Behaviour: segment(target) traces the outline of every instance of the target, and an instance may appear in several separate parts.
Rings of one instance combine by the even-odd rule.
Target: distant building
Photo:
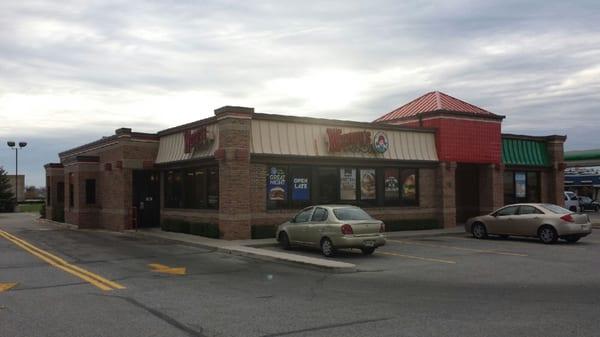
[[[596,150],[572,151],[565,152],[565,161],[567,168],[565,171],[565,188],[574,192],[580,196],[587,196],[593,199],[600,199],[600,149],[594,149]]]
[[[18,202],[21,202],[25,200],[25,175],[18,175]],[[7,176],[9,180],[9,184],[11,185],[11,191],[14,196],[15,192],[15,176],[14,174],[10,174]]]

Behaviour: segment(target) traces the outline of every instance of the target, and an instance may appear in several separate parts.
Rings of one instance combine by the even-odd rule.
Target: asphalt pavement
[[[11,241],[0,237],[0,284],[17,284],[0,293],[0,337],[37,336],[411,336],[596,336],[600,330],[600,274],[597,269],[600,256],[600,236],[595,233],[575,244],[544,245],[533,239],[502,239],[476,240],[465,235],[392,239],[372,256],[365,257],[356,252],[346,251],[333,259],[356,264],[360,272],[335,274],[268,262],[174,242],[101,231],[70,230],[36,222],[32,216],[23,214],[0,214],[0,229],[78,268],[122,284],[126,289],[103,290],[79,277],[50,264]],[[319,257],[318,251],[297,249],[291,253]],[[168,270],[186,271],[179,274]]]

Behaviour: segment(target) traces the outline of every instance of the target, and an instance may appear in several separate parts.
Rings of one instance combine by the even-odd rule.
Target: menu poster
[[[361,195],[361,199],[366,200],[371,200],[376,198],[376,186],[375,169],[360,169]]]
[[[526,174],[523,172],[516,172],[515,175],[515,183],[516,197],[519,198],[525,198],[526,196]]]
[[[297,201],[304,201],[309,200],[309,181],[308,177],[293,177],[292,181],[293,185],[292,192],[292,200]]]
[[[398,169],[385,169],[385,178],[384,182],[385,186],[384,193],[387,200],[399,199],[399,191],[400,189],[398,177]]]
[[[267,191],[269,200],[276,201],[285,201],[287,197],[287,193],[286,174],[284,169],[276,167],[271,167],[269,173]]]
[[[406,200],[416,200],[416,178],[415,174],[411,174],[405,175],[403,173],[402,197]]]
[[[351,169],[342,168],[340,171],[340,200],[356,200],[356,169]]]

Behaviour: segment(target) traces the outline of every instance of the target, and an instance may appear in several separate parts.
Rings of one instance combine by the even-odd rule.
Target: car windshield
[[[337,208],[333,210],[333,212],[338,220],[368,220],[372,219],[371,216],[361,209],[354,207],[346,207],[344,208]]]
[[[548,210],[553,213],[558,214],[567,214],[572,212],[568,210],[559,206],[552,204],[542,204],[544,205],[540,205],[545,209]]]

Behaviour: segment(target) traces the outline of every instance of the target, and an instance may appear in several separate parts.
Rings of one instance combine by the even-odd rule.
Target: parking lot
[[[340,250],[332,260],[356,264],[360,271],[387,271],[392,272],[423,267],[427,270],[474,272],[481,273],[480,277],[501,278],[507,269],[514,271],[521,270],[524,274],[511,274],[511,280],[526,280],[534,273],[539,276],[553,275],[555,270],[565,267],[575,270],[585,270],[596,264],[600,256],[600,228],[574,245],[561,240],[551,245],[542,244],[538,239],[513,237],[505,239],[492,236],[485,240],[477,240],[467,233],[454,235],[416,238],[404,238],[397,233],[388,233],[386,245],[377,249],[373,256],[365,256],[357,249]],[[323,257],[318,249],[295,247],[286,252],[314,257]],[[284,251],[279,247],[267,247],[266,249]]]

